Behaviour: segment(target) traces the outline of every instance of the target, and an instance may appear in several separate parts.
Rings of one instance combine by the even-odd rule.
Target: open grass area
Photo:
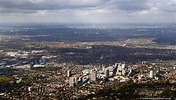
[[[0,82],[4,82],[11,81],[13,79],[10,77],[4,76],[0,76]]]

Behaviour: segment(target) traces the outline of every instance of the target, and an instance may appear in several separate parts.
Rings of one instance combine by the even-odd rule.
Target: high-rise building
[[[126,75],[126,70],[124,69],[122,69],[122,75],[126,76],[124,75]]]
[[[117,62],[114,66],[117,68],[118,67],[118,63]]]
[[[133,70],[131,67],[129,70],[129,74],[130,74],[134,71]]]
[[[75,77],[70,77],[69,80],[69,86],[71,87],[75,87],[76,86],[78,82],[77,83],[77,78]]]
[[[117,69],[118,72],[121,71],[122,68],[121,63],[119,63]]]
[[[120,65],[122,66],[122,69],[125,69],[125,64]]]
[[[94,71],[92,71],[90,77],[91,81],[96,81],[97,75],[98,74]]]
[[[71,70],[67,70],[67,77],[71,77]]]
[[[32,87],[30,87],[32,86],[28,87],[28,91],[31,92]]]
[[[109,69],[105,69],[105,78],[109,78]]]
[[[151,69],[149,77],[152,78],[154,77],[154,71],[152,70]]]
[[[105,66],[102,66],[102,70],[104,73],[105,69]]]

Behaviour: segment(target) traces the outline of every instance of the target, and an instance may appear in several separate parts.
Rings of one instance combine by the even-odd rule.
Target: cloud
[[[146,4],[148,0],[114,0],[110,3],[113,5],[110,5],[116,9],[118,9],[124,11],[138,11],[150,9],[150,7]]]
[[[17,9],[38,10],[52,10],[69,9],[77,8],[88,7],[94,7],[100,4],[101,2],[101,0],[1,0],[0,3],[0,7],[3,8],[10,8]]]
[[[147,10],[149,10],[153,7],[155,7],[163,11],[175,11],[176,1],[174,0],[1,0],[0,3],[0,8],[1,8],[5,11],[6,9],[9,13],[10,8],[13,12],[14,9],[19,10],[19,12],[23,12],[20,10],[52,10],[71,9],[80,9],[97,8],[101,8],[99,7],[105,8],[110,10],[114,10],[114,9],[123,11],[132,12]],[[1,12],[3,12],[2,10]]]
[[[160,11],[167,12],[175,12],[176,14],[176,1],[174,0],[161,0],[161,2],[155,2],[155,7],[157,7]]]
[[[150,19],[157,19],[159,15],[160,16],[163,16],[157,21],[171,21],[171,19],[175,21],[176,14],[176,1],[174,0],[0,0],[0,21],[8,21],[24,19],[23,21],[25,21],[24,17],[29,18],[30,21],[55,21],[53,20],[60,21],[80,21],[101,22],[121,22],[125,21],[129,22],[132,20],[141,22],[144,21],[150,21]],[[44,20],[44,19],[48,19],[49,20]],[[59,20],[55,19],[59,18]],[[170,19],[167,18],[170,17]]]

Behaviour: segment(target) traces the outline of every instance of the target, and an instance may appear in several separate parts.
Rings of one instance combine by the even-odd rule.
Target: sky
[[[123,23],[153,23],[151,24],[158,23],[176,23],[176,0],[0,0],[0,23],[7,22],[43,22],[50,23],[54,22],[63,23]]]

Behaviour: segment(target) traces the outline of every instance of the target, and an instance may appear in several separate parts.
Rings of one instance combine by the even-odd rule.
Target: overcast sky
[[[75,23],[73,22],[80,23],[114,23],[176,23],[176,0],[0,0],[0,22],[58,22]]]

